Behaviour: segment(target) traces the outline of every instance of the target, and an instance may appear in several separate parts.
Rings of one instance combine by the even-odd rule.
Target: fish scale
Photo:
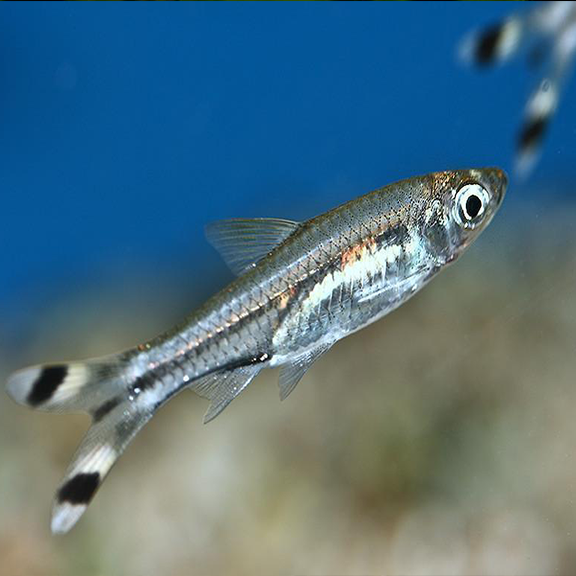
[[[279,219],[238,219],[215,223],[207,228],[207,235],[238,277],[175,328],[127,352],[82,362],[28,368],[14,373],[8,381],[8,393],[18,402],[44,410],[63,411],[87,410],[94,422],[64,475],[55,500],[52,519],[53,532],[66,532],[78,521],[113,465],[134,436],[167,401],[186,388],[211,401],[204,421],[213,420],[266,367],[280,366],[279,387],[282,400],[290,394],[309,367],[337,341],[386,315],[403,303],[446,266],[456,260],[488,224],[503,200],[507,181],[503,171],[493,168],[439,172],[409,179],[381,188],[303,223]]]

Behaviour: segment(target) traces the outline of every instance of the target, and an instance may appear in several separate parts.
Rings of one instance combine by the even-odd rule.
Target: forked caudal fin
[[[18,403],[41,410],[57,412],[88,412],[93,418],[92,424],[76,452],[56,493],[52,514],[52,532],[64,533],[70,530],[83,514],[108,473],[129,443],[165,402],[184,387],[192,389],[199,395],[210,400],[210,406],[205,417],[206,422],[216,417],[252,380],[262,368],[261,364],[248,365],[210,373],[163,393],[161,380],[157,381],[158,391],[152,383],[149,392],[136,393],[136,380],[126,377],[126,360],[121,355],[80,362],[31,367],[14,373],[8,380],[7,392]]]
[[[71,462],[57,491],[52,514],[52,531],[56,533],[66,533],[80,518],[113,465],[130,441],[152,416],[155,410],[130,402],[127,385],[123,377],[120,357],[113,356],[92,361],[33,367],[18,371],[9,378],[6,391],[16,402],[38,409],[56,412],[88,412],[93,417],[93,422]]]

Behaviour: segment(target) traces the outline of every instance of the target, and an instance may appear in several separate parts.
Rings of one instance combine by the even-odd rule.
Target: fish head
[[[430,250],[437,255],[439,265],[450,263],[457,259],[488,225],[499,208],[504,198],[508,182],[505,172],[498,168],[482,168],[480,169],[458,170],[436,173],[431,175],[430,193],[435,210],[431,217],[425,219],[423,232],[428,241]]]

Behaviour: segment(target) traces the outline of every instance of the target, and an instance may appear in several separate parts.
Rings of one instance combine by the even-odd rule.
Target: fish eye
[[[456,194],[455,203],[455,216],[459,225],[466,228],[474,228],[480,222],[488,204],[489,198],[487,191],[480,184],[467,184],[461,187]]]

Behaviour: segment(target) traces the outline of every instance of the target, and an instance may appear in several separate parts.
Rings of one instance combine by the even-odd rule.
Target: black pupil
[[[481,209],[482,205],[481,201],[478,196],[474,195],[470,195],[466,201],[466,210],[469,217],[473,219],[478,215]]]

